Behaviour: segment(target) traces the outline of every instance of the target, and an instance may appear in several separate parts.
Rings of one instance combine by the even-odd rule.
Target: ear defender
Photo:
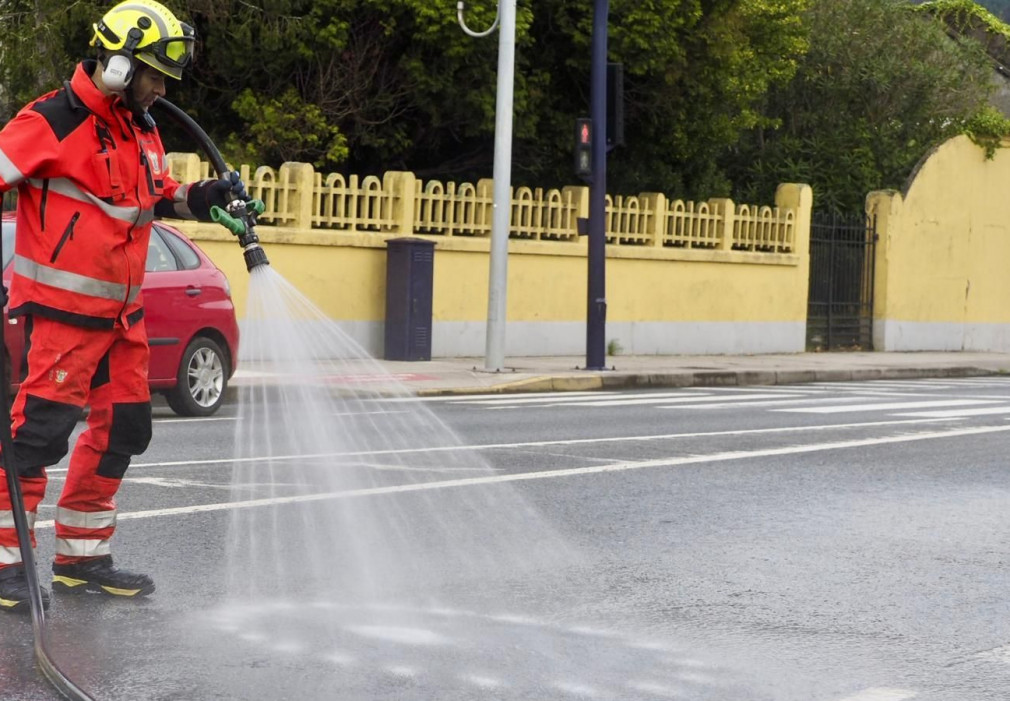
[[[130,28],[121,51],[108,57],[105,63],[102,78],[106,87],[113,92],[123,92],[129,84],[135,71],[135,63],[131,56],[144,36],[141,28],[148,28],[151,24],[151,20],[144,15],[138,21],[139,27]]]
[[[120,54],[116,54],[111,56],[106,60],[102,76],[103,83],[110,90],[114,92],[123,92],[129,84],[133,76],[134,70],[133,60],[124,55]]]

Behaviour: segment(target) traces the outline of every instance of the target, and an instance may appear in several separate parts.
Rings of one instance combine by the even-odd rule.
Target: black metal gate
[[[849,215],[814,213],[811,224],[810,265],[807,329],[807,350],[872,350],[875,246],[877,238],[875,219],[862,214]]]

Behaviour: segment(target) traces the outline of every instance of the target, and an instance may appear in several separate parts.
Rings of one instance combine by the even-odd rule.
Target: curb
[[[581,376],[563,374],[537,376],[489,386],[462,386],[443,388],[419,388],[412,393],[419,397],[462,396],[477,394],[513,394],[543,392],[563,392],[628,389],[776,385],[818,382],[838,382],[918,379],[952,377],[977,377],[1002,375],[1004,371],[972,366],[911,367],[839,369],[692,371],[640,372],[597,371]],[[229,383],[225,391],[225,403],[232,404],[238,401],[238,387]],[[402,393],[380,393],[379,396],[403,396]],[[339,392],[346,388],[334,388]]]
[[[1005,374],[997,370],[967,366],[938,368],[887,368],[762,371],[758,370],[732,371],[711,371],[652,373],[617,373],[610,375],[602,373],[579,377],[565,375],[536,377],[487,387],[423,388],[416,391],[417,396],[443,396],[477,394],[499,394],[556,391],[589,391],[607,389],[661,388],[799,384],[815,382],[837,382],[992,376]]]

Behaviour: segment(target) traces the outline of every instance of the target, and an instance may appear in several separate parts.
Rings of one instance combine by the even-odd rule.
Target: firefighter
[[[114,566],[109,543],[116,526],[115,496],[132,457],[146,451],[152,430],[148,367],[149,355],[141,290],[152,220],[163,215],[209,221],[211,205],[224,206],[235,197],[248,198],[237,172],[226,178],[181,185],[169,177],[164,149],[148,108],[166,92],[167,78],[179,80],[192,59],[195,31],[154,0],[129,0],[112,7],[94,27],[91,43],[98,57],[79,63],[70,81],[28,104],[0,132],[0,194],[17,187],[17,235],[10,295],[10,316],[24,319],[27,372],[12,407],[14,452],[29,522],[33,524],[47,484],[46,470],[68,454],[70,435],[88,405],[87,427],[75,443],[55,518],[56,551],[52,587],[59,593],[95,592],[124,597],[144,597],[156,589],[151,577]],[[0,479],[0,610],[27,610],[29,594],[5,479]],[[50,593],[43,591],[43,605],[48,606]]]

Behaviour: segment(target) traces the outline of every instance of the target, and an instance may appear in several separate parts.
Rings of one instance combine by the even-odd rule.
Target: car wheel
[[[183,416],[209,416],[216,412],[223,403],[228,379],[226,369],[227,359],[219,344],[208,337],[197,337],[188,345],[183,354],[177,374],[177,382],[175,387],[167,391],[165,396],[169,405],[174,412]]]

